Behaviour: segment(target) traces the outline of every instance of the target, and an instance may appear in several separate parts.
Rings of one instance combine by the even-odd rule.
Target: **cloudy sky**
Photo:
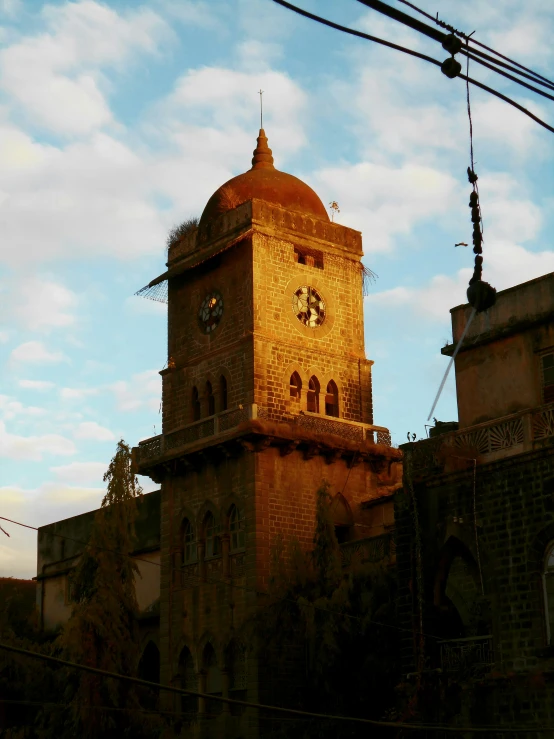
[[[473,256],[470,249],[454,248],[456,241],[471,242],[467,178],[469,139],[464,85],[426,63],[319,26],[265,0],[173,0],[47,3],[0,0],[0,514],[36,526],[96,508],[103,496],[102,477],[120,436],[131,444],[161,431],[159,371],[166,362],[166,307],[132,295],[164,269],[166,232],[187,217],[200,214],[211,193],[228,178],[248,169],[258,127],[258,88],[265,90],[265,126],[277,166],[306,180],[326,202],[339,201],[339,222],[363,231],[365,262],[379,277],[365,303],[366,351],[374,363],[375,422],[390,427],[395,443],[403,443],[409,430],[423,437],[424,425],[447,362],[439,350],[450,338],[449,308],[464,302]],[[476,163],[485,225],[485,277],[499,290],[554,270],[551,236],[554,224],[553,136],[504,103],[480,91],[472,91]],[[420,0],[422,7],[538,71],[553,77],[554,6],[541,0],[469,0],[465,2]],[[297,0],[300,5],[337,21],[443,59],[446,55],[439,45],[387,20],[353,0]],[[36,534],[2,522],[11,539],[0,532],[0,576],[32,577],[36,572]],[[554,105],[475,65],[470,72],[554,123]],[[441,420],[456,419],[454,384],[451,377],[435,414]]]

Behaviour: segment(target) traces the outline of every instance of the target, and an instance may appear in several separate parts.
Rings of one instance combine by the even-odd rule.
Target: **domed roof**
[[[268,146],[264,129],[260,129],[257,144],[252,161],[252,169],[229,180],[212,195],[205,207],[200,220],[199,227],[200,232],[214,218],[254,198],[260,199],[290,210],[310,215],[325,221],[330,220],[326,210],[318,195],[306,184],[296,177],[275,169],[271,150]]]

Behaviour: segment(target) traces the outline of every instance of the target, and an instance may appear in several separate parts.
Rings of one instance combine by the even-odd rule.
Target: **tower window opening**
[[[290,398],[299,401],[301,396],[302,381],[298,373],[294,372],[290,378]]]
[[[335,383],[332,379],[327,386],[327,390],[325,398],[325,411],[326,415],[335,417],[339,417],[338,396],[338,390]]]
[[[228,393],[227,380],[225,376],[221,375],[219,383],[220,397],[220,411],[225,411],[228,407]]]
[[[546,355],[542,356],[542,374],[543,396],[543,403],[549,403],[554,402],[554,352]]]
[[[319,400],[320,386],[319,382],[315,376],[312,376],[309,381],[309,384],[307,396],[307,408],[308,412],[319,413]]]
[[[206,675],[206,693],[211,695],[222,696],[222,674],[217,662],[215,651],[212,645],[209,643],[205,646],[203,658],[204,668]],[[206,705],[206,710],[208,714],[216,714],[221,713],[222,705],[220,701],[207,700]]]
[[[179,658],[179,664],[178,683],[182,689],[187,689],[193,691],[198,691],[198,681],[193,659],[188,647],[184,647]],[[197,696],[181,695],[181,712],[190,720],[191,714],[195,715],[198,709],[198,701]]]
[[[232,552],[243,549],[245,545],[244,524],[244,519],[243,512],[234,505],[231,508],[229,518],[230,548]]]
[[[215,414],[215,399],[211,383],[207,380],[205,388],[205,395],[207,415],[211,416]]]
[[[182,540],[181,544],[182,552],[182,564],[188,564],[196,561],[197,557],[197,548],[194,529],[189,519],[184,519],[182,526]]]
[[[324,269],[323,253],[321,251],[302,249],[298,247],[294,247],[294,260],[299,264],[317,268],[318,269]]]
[[[336,539],[339,545],[348,542],[350,539],[350,527],[345,525],[335,525],[334,530]]]
[[[208,513],[204,521],[205,545],[205,557],[209,558],[217,556],[220,554],[220,545],[219,528],[212,513]]]
[[[193,387],[192,392],[192,418],[193,422],[200,420],[201,416],[201,407],[199,395],[197,387]]]

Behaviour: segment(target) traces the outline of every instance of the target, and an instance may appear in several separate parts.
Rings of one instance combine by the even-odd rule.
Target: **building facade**
[[[406,629],[403,653],[406,694],[418,691],[422,718],[450,723],[529,726],[529,736],[554,736],[554,705],[554,413],[554,273],[498,293],[496,305],[485,314],[476,315],[455,361],[459,424],[437,424],[429,439],[404,445],[404,484],[395,501],[400,625]],[[452,309],[453,343],[441,351],[451,356],[471,313],[469,304]]]
[[[316,491],[324,479],[330,484],[337,536],[344,547],[380,549],[370,542],[380,537],[388,552],[393,524],[392,495],[401,483],[401,452],[391,447],[389,431],[373,424],[371,365],[364,348],[362,244],[360,233],[331,222],[319,197],[303,181],[275,169],[264,131],[260,131],[251,169],[226,183],[209,199],[197,228],[170,246],[166,272],[150,284],[168,280],[168,366],[163,371],[163,434],[141,442],[133,452],[137,473],[148,475],[161,485],[161,537],[160,654],[162,683],[178,685],[204,693],[270,704],[275,698],[275,679],[270,666],[258,664],[255,645],[245,631],[269,584],[271,554],[279,539],[296,538],[304,549],[311,549],[315,522]],[[188,731],[208,736],[251,737],[263,735],[263,723],[255,709],[240,711],[214,701],[167,698],[167,704],[182,713]]]

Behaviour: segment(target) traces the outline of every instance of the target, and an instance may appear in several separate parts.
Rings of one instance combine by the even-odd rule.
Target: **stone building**
[[[56,632],[71,616],[72,603],[70,574],[75,567],[83,550],[83,543],[88,543],[96,511],[91,511],[38,528],[37,545],[37,575],[33,584],[36,590],[36,605],[40,628],[45,631]],[[139,572],[135,582],[136,594],[139,609],[143,643],[145,648],[150,640],[157,648],[158,637],[160,582],[160,490],[141,496],[137,502],[136,535],[135,550],[129,554],[135,559]]]
[[[403,671],[412,674],[405,687],[419,691],[424,718],[441,722],[554,727],[554,446],[554,272],[498,293],[496,306],[474,319],[455,361],[459,424],[437,424],[428,439],[404,445],[404,484],[395,501],[400,625],[407,629],[403,642]],[[453,343],[441,352],[450,357],[470,316],[470,305],[452,308]],[[528,736],[554,736],[552,729]]]
[[[279,537],[295,537],[306,550],[313,544],[316,492],[323,479],[330,482],[337,535],[344,548],[363,548],[374,558],[392,550],[393,494],[401,482],[400,451],[391,447],[389,431],[373,424],[371,365],[364,351],[362,234],[331,221],[320,199],[304,182],[275,168],[264,130],[260,130],[251,169],[220,187],[208,201],[197,228],[170,246],[166,271],[149,285],[168,281],[168,366],[163,371],[163,434],[140,442],[133,452],[137,473],[149,476],[161,485],[161,540],[160,647],[161,682],[254,702],[270,702],[276,698],[271,667],[257,663],[255,645],[243,631],[268,585],[272,547]],[[170,710],[182,710],[190,735],[244,737],[263,735],[263,723],[254,709],[239,711],[212,701],[168,697]]]

